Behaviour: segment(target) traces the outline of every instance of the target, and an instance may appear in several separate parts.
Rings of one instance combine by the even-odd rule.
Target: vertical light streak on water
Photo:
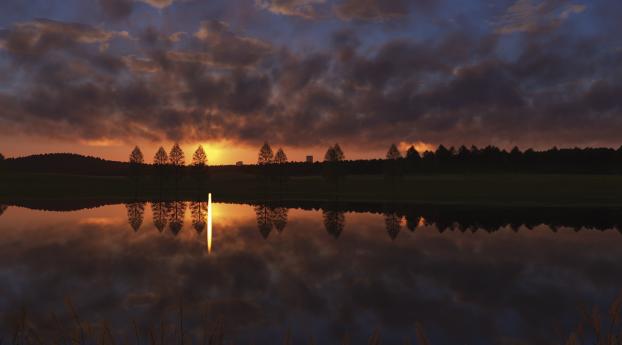
[[[209,193],[208,196],[208,200],[207,221],[207,244],[208,254],[210,254],[212,249],[212,206],[211,193]]]

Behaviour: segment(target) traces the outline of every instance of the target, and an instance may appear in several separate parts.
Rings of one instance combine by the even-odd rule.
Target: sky
[[[283,147],[291,160],[301,161],[308,153],[321,160],[328,146],[339,142],[348,159],[382,157],[393,142],[403,150],[414,143],[420,151],[442,144],[448,146],[473,145],[545,149],[551,147],[621,146],[622,135],[622,2],[616,0],[290,0],[3,0],[0,4],[0,152],[9,157],[49,152],[72,152],[124,161],[135,144],[141,147],[148,163],[160,145],[168,149],[178,141],[189,157],[198,145],[205,145],[211,165],[256,161],[260,145],[267,140],[274,148]]]

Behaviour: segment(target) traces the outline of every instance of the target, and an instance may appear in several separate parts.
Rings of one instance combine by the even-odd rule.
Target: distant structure
[[[244,165],[243,161],[237,161],[236,164],[236,166],[243,166]]]
[[[306,163],[313,163],[313,157],[312,155],[308,155],[307,157],[306,155]]]

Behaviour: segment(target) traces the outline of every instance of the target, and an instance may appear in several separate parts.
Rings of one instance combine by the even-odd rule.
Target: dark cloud
[[[122,19],[128,17],[132,13],[134,0],[98,0],[101,7],[103,11],[109,18],[114,19]]]
[[[340,19],[347,20],[376,21],[385,21],[392,20],[404,17],[409,14],[413,7],[417,7],[417,9],[429,9],[438,2],[434,0],[345,0],[335,6],[335,13]]]
[[[4,78],[13,86],[1,89],[5,130],[95,140],[104,138],[123,141],[136,139],[198,141],[210,139],[226,139],[255,144],[269,138],[293,146],[322,145],[338,141],[367,148],[385,147],[388,141],[418,141],[453,144],[544,146],[553,145],[618,145],[616,130],[621,122],[619,101],[622,51],[619,40],[601,31],[579,36],[572,29],[573,18],[580,15],[576,4],[553,0],[526,5],[521,2],[496,12],[524,14],[508,16],[503,24],[508,27],[531,15],[562,18],[567,25],[542,30],[515,30],[512,39],[493,22],[484,32],[455,23],[430,37],[400,35],[380,24],[357,25],[340,22],[326,33],[326,40],[317,46],[270,40],[268,34],[254,35],[242,26],[212,19],[185,28],[175,27],[167,31],[150,24],[130,33],[123,30],[43,19],[16,23],[0,31],[0,45],[5,67],[18,72]],[[403,16],[419,9],[435,8],[431,1],[334,2],[262,1],[256,4],[268,8],[310,5],[331,5],[352,19],[373,21]],[[387,30],[369,35],[365,27],[379,25]],[[519,6],[529,8],[520,13]],[[314,25],[304,20],[301,25]]]

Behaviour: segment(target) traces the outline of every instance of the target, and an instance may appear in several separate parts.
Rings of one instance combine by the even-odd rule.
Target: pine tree
[[[180,147],[178,143],[175,143],[171,149],[169,156],[169,161],[174,170],[175,184],[176,190],[178,187],[182,168],[185,164],[185,158],[183,150]]]
[[[202,146],[200,144],[199,146],[194,153],[192,159],[192,166],[198,167],[202,167],[206,165],[207,165],[207,156]]]
[[[259,152],[258,159],[258,165],[265,165],[273,163],[273,152],[268,142],[265,142],[262,146]]]
[[[276,164],[283,164],[288,162],[288,159],[285,153],[282,148],[279,148],[277,152],[274,157],[273,162]]]
[[[395,144],[392,144],[389,149],[386,156],[386,159],[391,160],[396,160],[402,158],[401,154]]]
[[[159,179],[160,189],[162,188],[163,181],[167,174],[168,168],[168,156],[166,152],[163,147],[160,147],[156,153],[154,157],[153,161],[156,171],[159,175]]]

